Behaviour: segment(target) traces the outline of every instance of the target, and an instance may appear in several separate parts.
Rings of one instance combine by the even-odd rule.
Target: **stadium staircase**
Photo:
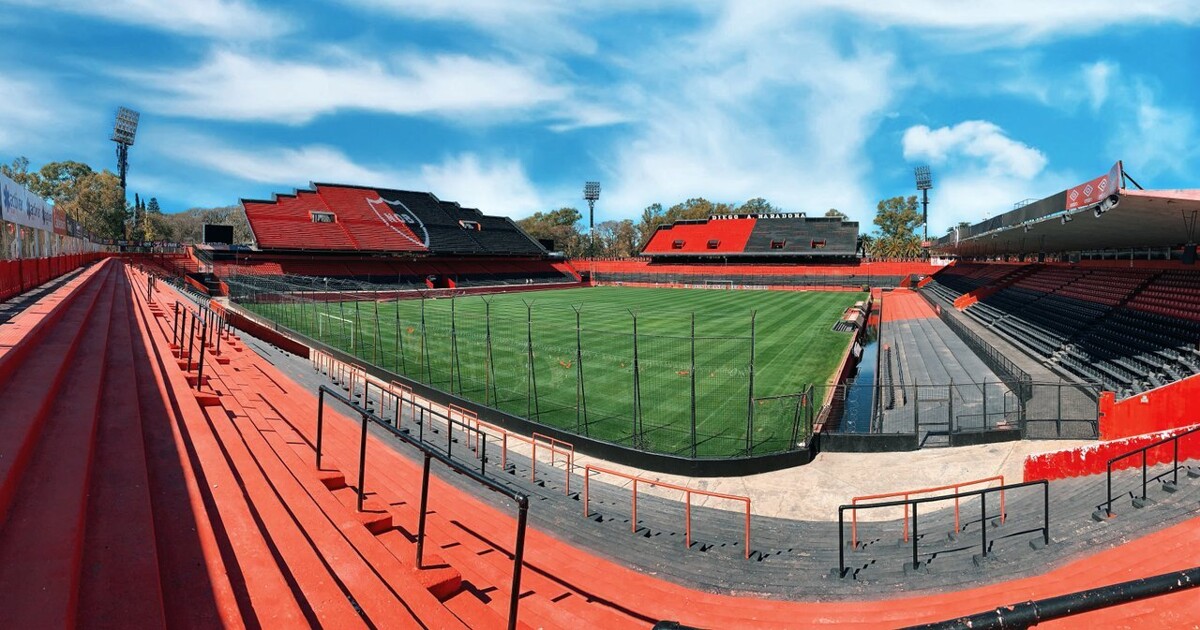
[[[324,467],[314,467],[316,397],[236,337],[218,329],[220,345],[189,340],[198,350],[190,362],[176,332],[176,310],[196,313],[193,298],[112,259],[83,271],[0,328],[0,627],[94,626],[115,627],[503,627],[506,622],[514,527],[510,507],[458,474],[431,477],[426,567],[415,568],[414,554],[420,472],[418,461],[380,435],[367,436],[366,510],[358,511],[359,422],[327,409]],[[740,520],[702,506],[692,516],[703,522],[692,549],[682,549],[679,503],[656,497],[645,498],[631,533],[628,490],[593,480],[587,519],[577,497],[565,492],[563,468],[547,468],[541,484],[529,482],[538,525],[529,531],[520,613],[520,627],[643,627],[663,618],[703,627],[781,627],[812,619],[871,625],[934,620],[984,609],[1001,602],[1049,595],[1187,566],[1200,539],[1196,510],[1200,482],[1182,480],[1177,492],[1155,492],[1156,503],[1137,511],[1123,498],[1115,518],[1098,523],[1088,518],[1103,489],[1094,477],[1054,482],[1053,545],[1034,551],[1021,530],[1040,517],[1041,497],[1009,497],[1007,521],[999,525],[964,519],[957,544],[944,536],[953,521],[948,510],[931,513],[920,523],[929,573],[903,571],[908,548],[890,544],[901,530],[897,518],[860,527],[859,571],[850,579],[829,577],[837,558],[836,528],[756,517],[751,559],[742,557]],[[1134,604],[1091,615],[1090,620],[1163,624],[1172,612],[1196,610],[1170,595],[1171,608]],[[970,542],[981,526],[996,529],[995,558],[975,567]],[[775,592],[823,603],[759,599],[747,592]],[[462,434],[449,433],[447,446],[472,459]],[[517,455],[511,477],[523,480],[526,464]],[[1118,476],[1123,493],[1139,471]],[[628,566],[633,565],[691,585],[683,586]],[[1162,523],[1178,524],[1144,536]]]

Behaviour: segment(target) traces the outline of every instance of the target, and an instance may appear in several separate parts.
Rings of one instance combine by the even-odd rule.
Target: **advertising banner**
[[[53,229],[55,234],[62,235],[70,235],[67,223],[67,217],[65,211],[57,207],[53,207]]]
[[[54,226],[53,213],[52,206],[49,206],[44,200],[26,190],[25,196],[26,206],[26,214],[29,222],[26,224],[30,227],[48,232],[53,232]]]
[[[1107,174],[1089,181],[1067,190],[1065,209],[1070,210],[1091,206],[1118,192],[1122,177],[1122,163],[1118,160]]]
[[[24,215],[25,207],[25,189],[0,173],[0,213],[5,221],[26,225],[21,219]]]

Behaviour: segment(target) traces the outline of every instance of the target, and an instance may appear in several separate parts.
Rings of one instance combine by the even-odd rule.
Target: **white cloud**
[[[431,21],[462,24],[495,38],[497,42],[511,49],[544,51],[550,50],[589,54],[595,53],[597,48],[596,40],[578,26],[595,14],[597,8],[584,3],[573,3],[549,0],[457,0],[448,2],[444,0],[350,0],[355,4],[376,14],[382,12],[407,20]],[[609,11],[621,8],[617,5],[607,3],[602,9]]]
[[[1047,158],[1040,150],[1008,137],[1000,127],[988,121],[974,120],[935,129],[920,125],[908,128],[901,139],[906,160],[930,162],[934,167],[935,188],[930,192],[930,236],[942,235],[948,227],[963,221],[975,223],[1009,209],[1017,202],[1044,197],[1066,187],[1062,183],[1076,180],[1073,175],[1046,171]]]
[[[1002,129],[990,121],[974,120],[963,122],[953,126],[931,129],[924,125],[913,126],[906,130],[902,139],[904,155],[907,160],[927,160],[935,164],[944,164],[953,158],[968,158],[977,165],[982,166],[987,173],[1029,179],[1040,173],[1047,164],[1046,156],[1037,149],[1007,137]]]
[[[1088,91],[1089,103],[1094,111],[1099,110],[1108,100],[1111,83],[1117,70],[1117,65],[1104,61],[1098,61],[1094,63],[1085,65],[1082,70]]]
[[[1115,132],[1108,146],[1113,157],[1123,159],[1127,169],[1149,187],[1153,187],[1148,178],[1165,173],[1187,176],[1191,174],[1191,166],[1200,154],[1200,137],[1193,112],[1186,107],[1174,108],[1159,104],[1155,94],[1148,85],[1139,82],[1133,85],[1128,92],[1121,96],[1124,101],[1113,115],[1119,117]]]
[[[271,37],[291,29],[291,20],[281,13],[260,9],[252,3],[241,0],[191,0],[173,1],[151,0],[0,0],[0,4],[20,5],[95,17],[114,22],[129,24],[190,36],[247,39],[261,39]]]
[[[519,160],[502,158],[486,159],[469,152],[446,157],[442,161],[398,169],[379,164],[363,164],[355,161],[338,148],[324,145],[243,147],[230,145],[202,135],[175,128],[161,137],[171,137],[170,143],[155,142],[144,148],[173,161],[194,166],[241,181],[268,185],[277,192],[286,192],[316,181],[430,191],[442,199],[476,207],[487,213],[520,216],[544,209],[543,202]],[[230,190],[229,197],[242,196],[235,190]]]
[[[911,0],[907,2],[881,2],[877,0],[815,0],[810,2],[786,4],[782,11],[795,10],[799,5],[810,11],[819,7],[834,11],[848,13],[883,26],[916,27],[958,37],[957,42],[975,47],[984,48],[1013,46],[1060,35],[1094,33],[1112,27],[1143,23],[1176,22],[1190,24],[1200,21],[1200,4],[1186,0],[1146,0],[1132,3],[1125,0],[1103,0],[1046,2],[1042,0],[1008,0],[1004,2],[983,4],[953,0]]]
[[[438,164],[422,165],[413,180],[440,198],[459,202],[463,206],[478,208],[488,214],[499,214],[509,216],[523,216],[547,208],[519,161],[501,159],[486,164],[475,154],[465,153],[450,157]]]
[[[610,151],[596,158],[610,165],[602,178],[613,182],[601,204],[605,218],[633,216],[649,203],[673,204],[698,195],[715,201],[740,202],[761,195],[780,208],[818,212],[834,206],[860,220],[869,220],[872,192],[866,182],[871,164],[864,147],[903,82],[894,71],[894,57],[864,44],[849,49],[835,44],[821,26],[773,21],[749,24],[732,15],[722,15],[708,28],[645,50],[630,61],[630,79],[637,93],[624,99],[634,121]]]
[[[524,66],[463,56],[405,57],[390,63],[355,56],[326,62],[283,61],[225,51],[216,53],[196,68],[128,75],[151,90],[146,100],[150,108],[161,113],[208,119],[280,122],[303,125],[318,116],[348,109],[406,115],[468,116],[518,112],[564,99],[567,89],[546,83]]]

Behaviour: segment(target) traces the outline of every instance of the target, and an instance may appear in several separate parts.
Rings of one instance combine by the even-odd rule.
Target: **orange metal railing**
[[[692,495],[702,495],[727,500],[741,501],[745,504],[744,555],[748,560],[750,552],[750,528],[751,498],[743,496],[726,494],[696,489],[667,482],[652,480],[589,464],[584,466],[584,492],[583,509],[585,518],[590,515],[589,505],[590,479],[593,472],[616,476],[632,482],[632,508],[631,531],[636,533],[637,525],[638,484],[643,484],[675,490],[685,493],[685,546],[691,548],[691,519]]]
[[[960,502],[958,498],[959,492],[962,488],[975,485],[986,484],[998,481],[1000,486],[1004,485],[1004,475],[999,475],[974,480],[921,489],[860,496],[852,498],[851,505],[856,505],[861,501],[869,501],[901,497],[906,501],[914,495],[919,495],[952,490],[955,498],[954,505],[954,520],[955,532],[960,531]],[[852,548],[857,549],[857,510],[851,507],[852,521]],[[904,504],[904,522],[903,541],[907,542],[909,538],[909,504]],[[999,494],[1000,498],[1000,518],[1003,523],[1006,517],[1004,493],[1002,489]]]

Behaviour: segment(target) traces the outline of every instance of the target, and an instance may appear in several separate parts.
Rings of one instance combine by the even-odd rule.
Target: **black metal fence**
[[[956,443],[954,436],[985,432],[1010,431],[1019,432],[1019,437],[1034,439],[1094,439],[1097,435],[1098,406],[1095,386],[1068,382],[1038,383],[1015,381],[957,382],[934,385],[889,380],[885,377],[875,381],[850,381],[834,389],[828,428],[845,433],[894,434],[916,434],[922,447]],[[1028,398],[1022,400],[1022,391]]]
[[[416,294],[415,299],[395,300],[400,290],[336,279],[241,275],[227,279],[232,299],[251,311],[370,363],[457,396],[552,427],[641,450],[697,458],[760,455],[798,450],[806,447],[823,400],[811,385],[799,385],[796,391],[767,391],[755,385],[755,317],[703,322],[624,310],[536,305],[536,293],[525,300],[494,300],[485,295],[468,300],[442,294]]]

